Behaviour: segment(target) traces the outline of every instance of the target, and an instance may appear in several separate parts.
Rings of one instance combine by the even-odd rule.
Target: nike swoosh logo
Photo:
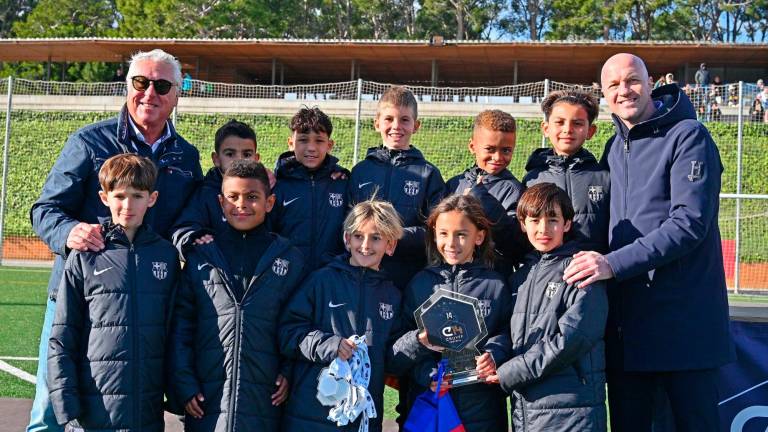
[[[328,306],[331,308],[335,308],[340,307],[345,305],[346,303],[337,304],[333,304],[333,302],[331,301],[329,301]]]
[[[299,199],[299,197],[292,199],[288,201],[283,200],[283,205],[284,207],[289,205],[295,201]]]
[[[372,183],[374,183],[369,181],[370,182],[359,183],[358,188],[361,189],[366,186]]]
[[[94,276],[97,276],[113,268],[111,265],[110,267],[100,270],[94,270],[93,273]]]
[[[199,271],[201,270],[209,264],[206,263],[202,263],[204,264],[198,264],[197,266],[197,270]]]

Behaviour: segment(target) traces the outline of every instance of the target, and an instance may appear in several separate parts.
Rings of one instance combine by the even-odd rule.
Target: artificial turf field
[[[50,269],[6,267],[0,267],[0,329],[0,360],[14,367],[34,375],[36,371],[40,332],[45,308],[47,283],[50,273]],[[23,398],[31,399],[34,395],[34,385],[0,370],[0,397]],[[385,392],[385,418],[394,418],[394,405],[397,396],[394,390],[387,388]],[[768,296],[740,296],[731,295],[729,300],[744,302],[765,302],[768,308]],[[34,358],[35,360],[6,359],[10,357],[21,358]]]

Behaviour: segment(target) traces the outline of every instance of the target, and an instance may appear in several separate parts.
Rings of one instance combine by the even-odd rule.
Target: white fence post
[[[2,261],[4,246],[4,225],[6,210],[7,186],[8,169],[9,149],[11,129],[11,116],[12,102],[13,76],[8,77],[7,103],[5,127],[5,133],[3,149],[3,160],[2,183],[2,187],[0,191],[0,265],[2,265]]]
[[[550,80],[545,78],[544,83],[544,89],[542,99],[542,103],[545,98],[546,98],[549,93],[550,84]],[[548,146],[546,139],[546,138],[542,133],[541,143],[540,148],[544,148]]]
[[[360,138],[361,116],[361,108],[362,86],[363,80],[358,77],[357,83],[356,104],[355,123],[354,143],[353,154],[353,160],[352,164],[353,166],[357,163],[359,155]]]
[[[738,101],[739,105],[738,112],[737,143],[737,162],[736,185],[736,195],[737,193],[735,212],[735,226],[734,281],[734,292],[738,295],[740,287],[740,225],[741,219],[740,215],[741,211],[740,207],[741,201],[740,195],[742,192],[741,183],[742,185],[742,162],[743,140],[743,112],[744,102],[743,93],[744,85],[743,81],[739,81],[738,96]]]

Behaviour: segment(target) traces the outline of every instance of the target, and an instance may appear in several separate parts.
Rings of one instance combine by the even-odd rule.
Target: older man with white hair
[[[157,204],[147,212],[144,222],[168,239],[171,225],[197,185],[203,179],[197,149],[177,134],[169,118],[178,101],[181,72],[180,64],[173,56],[159,49],[146,52],[139,52],[132,57],[126,78],[128,90],[126,103],[117,117],[83,127],[70,136],[47,178],[40,196],[33,206],[30,213],[33,229],[56,256],[48,287],[48,300],[41,334],[35,398],[27,431],[63,431],[65,426],[57,424],[48,396],[49,390],[46,384],[48,343],[55,307],[55,298],[67,255],[74,250],[98,251],[104,247],[101,224],[109,217],[109,210],[99,199],[98,170],[110,156],[125,153],[134,153],[151,159],[159,169],[156,187],[159,193]]]
[[[640,58],[630,54],[616,54],[603,65],[601,76],[602,88],[614,121],[616,133],[606,145],[603,158],[610,170],[611,191],[609,234],[610,253],[582,252],[575,255],[564,276],[568,283],[578,283],[585,288],[593,281],[612,278],[608,289],[610,308],[606,337],[609,402],[612,431],[650,431],[660,405],[655,395],[666,394],[677,431],[717,431],[719,427],[715,373],[718,367],[734,360],[734,348],[729,334],[728,305],[718,222],[722,166],[718,150],[707,129],[698,121],[691,100],[675,85],[666,85],[650,91],[647,68]]]

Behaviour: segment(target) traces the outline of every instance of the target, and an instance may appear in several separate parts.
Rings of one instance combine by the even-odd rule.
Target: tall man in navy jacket
[[[48,301],[41,336],[35,398],[27,431],[61,431],[51,408],[46,383],[48,341],[55,309],[55,298],[67,255],[71,250],[97,251],[105,247],[99,222],[109,216],[109,209],[101,203],[98,193],[99,188],[98,175],[99,168],[109,157],[123,153],[135,153],[150,158],[157,165],[158,173],[155,188],[159,193],[157,204],[147,212],[144,221],[165,238],[169,238],[172,223],[202,177],[198,150],[177,134],[169,119],[172,111],[177,104],[181,79],[180,64],[172,55],[157,49],[149,52],[139,52],[132,57],[127,77],[127,101],[117,117],[83,127],[70,136],[46,180],[41,195],[30,211],[33,228],[56,256],[48,287]]]
[[[610,415],[612,431],[651,431],[652,417],[658,417],[653,394],[667,394],[677,431],[717,431],[719,424],[715,383],[716,368],[734,359],[734,350],[729,333],[727,297],[718,223],[722,166],[717,148],[706,128],[698,122],[691,102],[675,84],[660,87],[651,93],[647,70],[642,60],[632,54],[616,54],[602,68],[601,77],[603,92],[613,116],[616,132],[606,145],[603,158],[610,170],[611,190],[609,236],[610,253],[579,252],[563,274],[568,283],[580,282],[583,287],[594,281],[613,278],[608,289],[610,308],[606,338]]]

